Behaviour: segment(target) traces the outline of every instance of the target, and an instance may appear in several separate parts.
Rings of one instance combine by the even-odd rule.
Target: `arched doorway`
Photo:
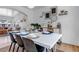
[[[27,15],[24,13],[15,9],[16,8],[11,9],[13,8],[9,8],[5,7],[7,8],[4,7],[2,8],[0,8],[0,48],[3,47],[4,47],[9,44],[10,40],[9,41],[9,36],[5,35],[7,34],[7,31],[11,31],[16,29],[16,25],[18,25],[22,28],[20,29],[25,29],[26,27],[25,26],[27,22],[26,20],[28,20],[28,15]]]

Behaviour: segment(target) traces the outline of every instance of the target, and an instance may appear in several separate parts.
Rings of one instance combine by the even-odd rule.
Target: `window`
[[[17,14],[18,12],[10,9],[4,8],[0,8],[0,15],[9,16],[13,16]]]

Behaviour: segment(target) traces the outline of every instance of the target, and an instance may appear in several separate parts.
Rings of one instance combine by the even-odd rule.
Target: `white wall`
[[[20,13],[18,13],[18,14],[14,16],[14,24],[20,24],[18,25],[22,28],[20,29],[28,29],[30,26],[28,18],[28,16],[26,16]],[[27,21],[23,22],[20,21],[24,19],[22,18],[27,19],[25,20]],[[24,17],[25,17],[26,18],[24,18]]]
[[[62,41],[65,43],[76,45],[79,45],[79,7],[74,6],[70,7],[72,6],[59,6],[58,9],[58,15],[61,9],[62,11],[63,9],[67,11],[68,11],[68,15],[58,16],[58,21],[61,22],[62,26],[62,32],[63,34]]]
[[[50,20],[51,19],[46,19],[45,17],[45,13],[50,12],[51,14],[51,8],[55,8],[54,7],[56,8],[56,6],[41,6],[43,7],[40,6],[33,9],[33,15],[34,13],[33,18],[33,22],[32,20],[33,23],[46,24],[47,26],[47,24]],[[56,19],[56,16],[54,16],[53,15],[52,20]],[[44,16],[42,18],[39,16]],[[43,14],[42,15],[42,13],[43,13]]]

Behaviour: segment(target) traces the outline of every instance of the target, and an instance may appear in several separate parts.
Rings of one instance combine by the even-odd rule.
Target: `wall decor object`
[[[66,15],[68,14],[68,11],[62,10],[61,10],[59,14],[59,16]]]
[[[46,13],[45,16],[45,18],[50,18],[50,13]]]
[[[19,22],[26,22],[26,16],[23,16],[22,20]]]
[[[51,8],[51,13],[54,14],[56,13],[56,8]]]
[[[41,15],[38,17],[43,18],[45,18],[45,20],[50,20],[48,21],[55,22],[57,19],[57,7],[49,7],[51,8],[47,11],[42,11]]]
[[[23,21],[26,22],[26,17],[23,17]]]
[[[23,20],[20,20],[20,22],[23,22]]]

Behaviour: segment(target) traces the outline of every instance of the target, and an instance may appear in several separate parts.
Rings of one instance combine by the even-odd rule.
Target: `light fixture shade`
[[[34,6],[28,6],[28,8],[34,8]]]

